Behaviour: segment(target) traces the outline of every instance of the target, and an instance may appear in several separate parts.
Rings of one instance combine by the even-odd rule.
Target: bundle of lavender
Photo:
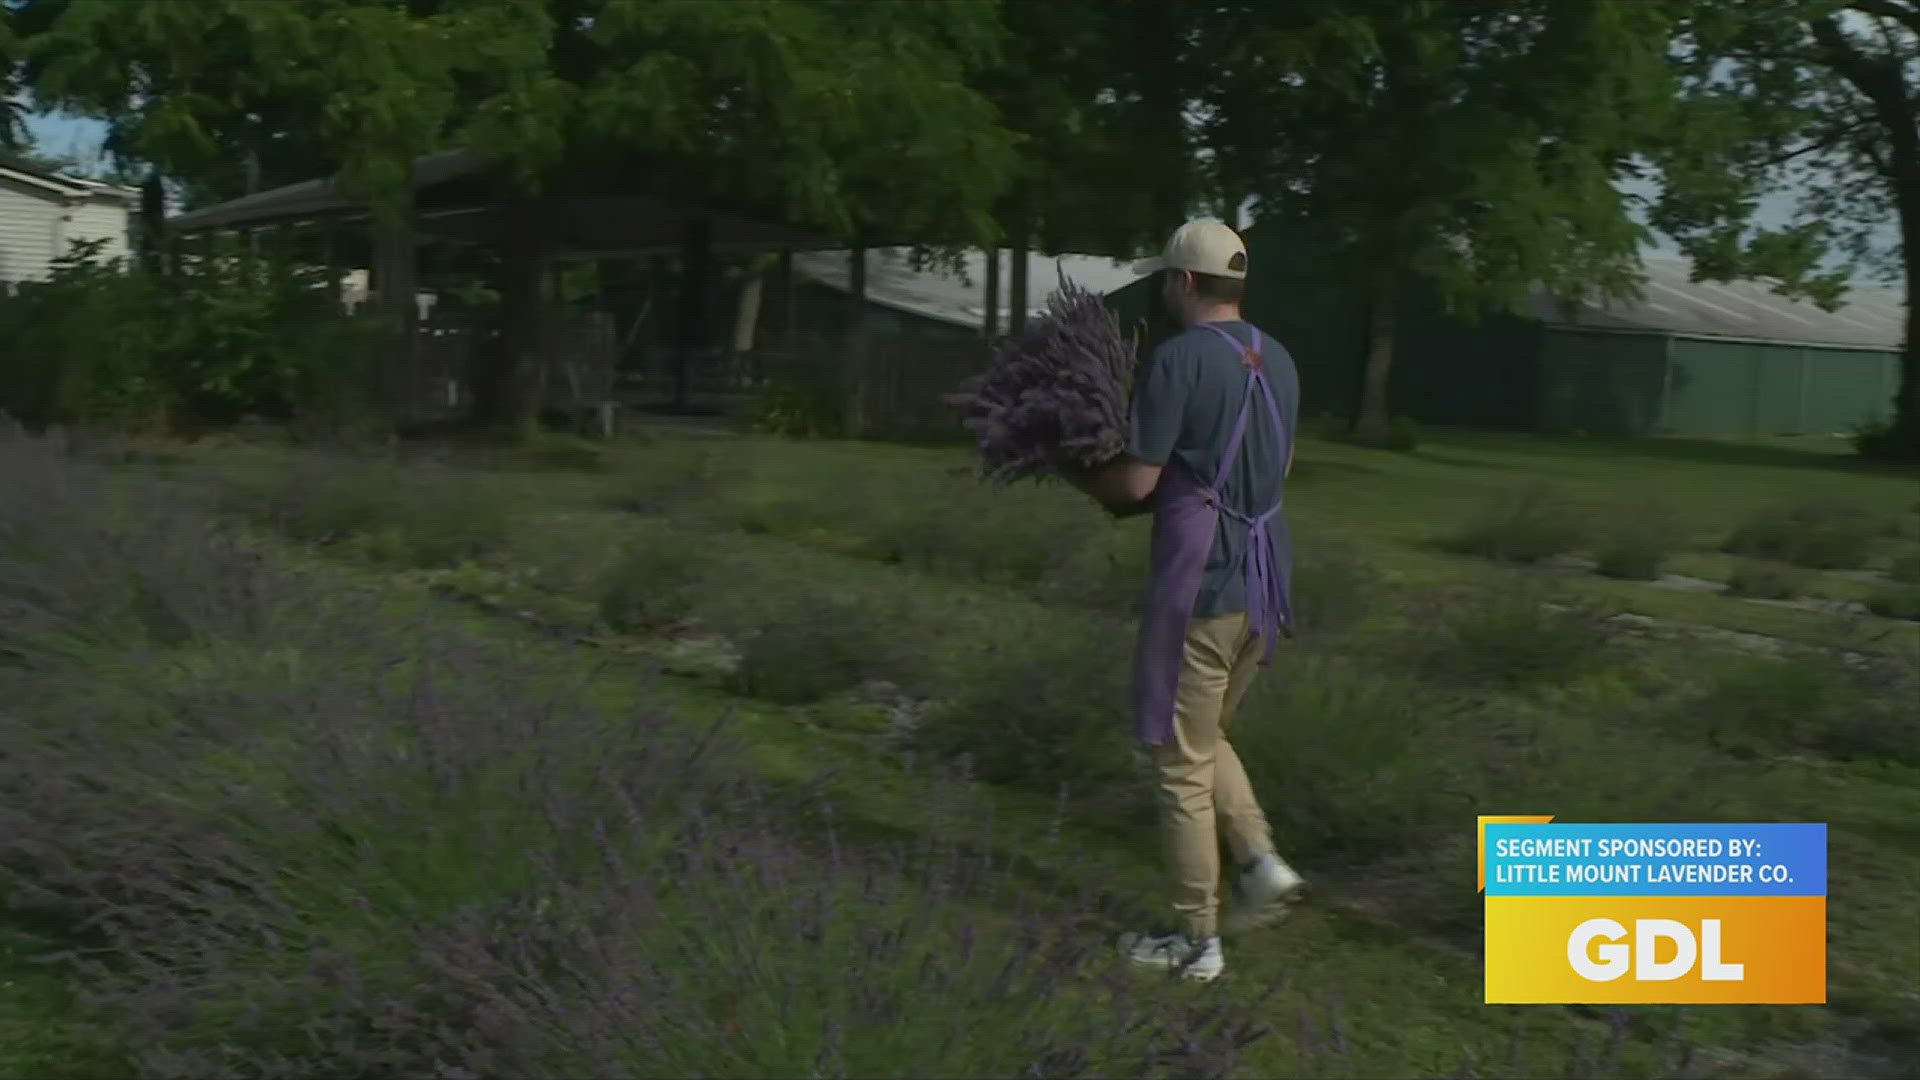
[[[1050,296],[1046,313],[1000,345],[986,370],[946,399],[960,411],[962,423],[976,438],[984,476],[1004,483],[1054,475],[1059,460],[1092,467],[1122,452],[1127,432],[1135,342],[1122,334],[1117,320],[1099,296],[1066,280],[1063,273],[1059,289]]]

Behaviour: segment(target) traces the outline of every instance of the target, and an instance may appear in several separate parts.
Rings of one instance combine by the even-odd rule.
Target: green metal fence
[[[1785,343],[1720,340],[1551,326],[1543,336],[1539,358],[1541,370],[1540,428],[1549,432],[1623,436],[1668,435],[1716,437],[1746,437],[1843,432],[1887,414],[1897,384],[1898,356],[1892,352]]]

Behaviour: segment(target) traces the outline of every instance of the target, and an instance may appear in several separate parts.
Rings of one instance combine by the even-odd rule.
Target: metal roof
[[[169,227],[182,231],[237,227],[366,209],[364,202],[345,193],[333,177],[300,182],[253,194],[172,217],[168,221]],[[412,186],[419,189],[480,172],[486,167],[483,158],[469,150],[455,150],[418,159],[414,165]]]
[[[713,224],[712,243],[716,250],[762,250],[785,247],[816,249],[836,242],[815,231],[643,193],[616,193],[608,195],[564,195],[549,199],[541,209],[542,225],[565,258],[609,257],[632,253],[676,250],[684,243],[685,221],[698,213]],[[240,228],[322,217],[351,220],[367,216],[367,203],[342,189],[334,178],[320,178],[261,192],[172,217],[168,226],[182,232]],[[484,243],[504,240],[504,227],[496,201],[482,192],[467,192],[444,205],[419,212],[421,231],[448,238]],[[455,150],[415,160],[412,183],[416,192],[487,173],[489,160],[471,150]]]
[[[0,175],[53,195],[71,199],[104,198],[123,203],[136,201],[139,193],[132,189],[99,181],[76,177],[47,170],[10,156],[0,155]]]
[[[1690,262],[1683,258],[1649,255],[1642,258],[1646,278],[1641,299],[1581,308],[1571,319],[1559,303],[1543,292],[1532,297],[1530,312],[1548,324],[1617,331],[1634,331],[1782,343],[1817,344],[1868,349],[1899,350],[1905,337],[1904,300],[1891,290],[1858,284],[1847,294],[1845,305],[1830,313],[1808,301],[1790,300],[1775,293],[1767,281],[1692,282]]]
[[[914,269],[910,247],[872,248],[867,251],[867,298],[873,304],[980,332],[984,327],[986,253],[975,249],[963,253],[961,273],[943,268]],[[1078,254],[1053,255],[1029,253],[1029,316],[1044,312],[1047,296],[1057,288],[1061,274],[1084,288],[1104,296],[1138,279],[1127,260],[1119,261],[1106,257]],[[794,265],[797,276],[844,292],[850,287],[851,251],[839,250],[795,254]],[[1012,251],[1002,249],[1001,289],[1010,289]],[[1006,326],[1006,311],[1002,310],[1000,324]]]

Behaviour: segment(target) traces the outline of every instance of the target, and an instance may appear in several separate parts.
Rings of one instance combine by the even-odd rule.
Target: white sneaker
[[[1276,854],[1267,854],[1255,859],[1242,869],[1236,882],[1233,901],[1221,922],[1222,934],[1238,935],[1273,923],[1284,917],[1306,888],[1306,881]]]
[[[1209,983],[1224,971],[1224,955],[1220,937],[1214,934],[1201,943],[1195,943],[1182,932],[1164,933],[1128,933],[1120,938],[1120,947],[1131,963],[1138,967],[1178,973],[1186,979]]]

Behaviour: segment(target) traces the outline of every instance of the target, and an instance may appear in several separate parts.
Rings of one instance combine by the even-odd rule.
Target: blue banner
[[[1822,824],[1523,824],[1489,823],[1485,826],[1485,887],[1487,896],[1826,896],[1826,826]]]

